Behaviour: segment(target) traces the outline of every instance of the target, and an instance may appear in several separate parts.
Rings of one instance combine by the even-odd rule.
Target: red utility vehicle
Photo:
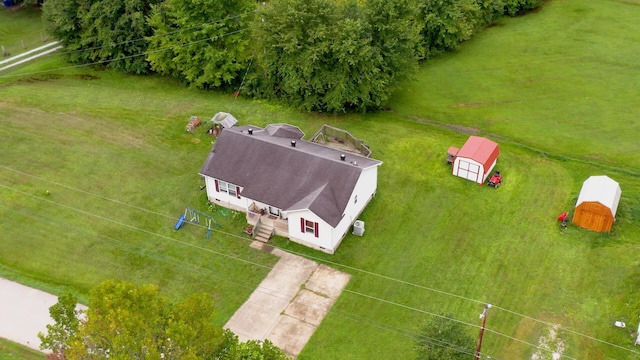
[[[495,172],[491,177],[488,182],[489,187],[490,186],[493,186],[494,188],[498,188],[500,185],[502,181],[502,176],[499,171],[495,171]]]

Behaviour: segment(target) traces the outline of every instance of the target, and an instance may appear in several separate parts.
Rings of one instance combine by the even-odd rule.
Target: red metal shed
[[[470,136],[469,138],[457,154],[453,166],[453,175],[461,177],[478,183],[483,184],[486,179],[494,168],[496,164],[499,153],[498,144],[486,138],[474,136]]]

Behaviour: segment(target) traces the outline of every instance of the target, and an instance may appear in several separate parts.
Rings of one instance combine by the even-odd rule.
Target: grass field
[[[415,82],[396,93],[392,106],[395,112],[407,118],[432,120],[440,123],[457,124],[491,133],[556,154],[637,171],[640,167],[640,154],[637,150],[636,134],[640,132],[639,109],[631,105],[640,97],[640,67],[637,61],[637,52],[640,35],[637,18],[638,1],[548,1],[540,11],[522,17],[506,19],[464,44],[459,52],[441,57],[424,65]]]
[[[0,360],[44,360],[45,358],[44,354],[25,347],[19,345],[5,339],[0,338]]]
[[[153,77],[137,77],[80,68],[21,77],[0,77],[0,142],[4,151],[0,160],[0,218],[4,219],[0,247],[0,275],[53,292],[72,291],[82,297],[100,280],[111,278],[157,283],[172,299],[203,290],[217,297],[217,322],[223,325],[264,276],[276,259],[248,248],[248,240],[241,235],[243,220],[219,209],[212,214],[223,226],[207,241],[204,229],[189,225],[176,233],[171,227],[186,205],[207,209],[197,173],[213,140],[201,128],[193,135],[183,129],[191,114],[207,119],[218,111],[230,111],[244,124],[293,123],[310,135],[324,123],[344,128],[371,145],[374,158],[385,161],[380,170],[378,194],[362,216],[367,226],[365,237],[348,236],[333,257],[278,239],[275,245],[323,261],[353,275],[350,283],[299,359],[411,359],[413,341],[421,324],[434,314],[447,314],[467,324],[469,337],[476,337],[483,304],[491,303],[482,351],[496,359],[530,359],[552,324],[559,324],[565,359],[636,359],[640,354],[630,337],[640,311],[640,262],[637,257],[640,235],[640,160],[636,138],[640,124],[635,103],[639,73],[633,66],[639,7],[627,2],[549,1],[543,10],[520,18],[506,20],[465,44],[460,51],[424,65],[416,79],[395,96],[389,112],[339,117],[302,114],[275,105],[185,89],[171,81]],[[622,198],[612,233],[599,234],[570,226],[562,233],[555,219],[560,212],[572,210],[583,180],[597,174],[608,174],[622,185]],[[496,138],[502,147],[499,168],[505,175],[504,185],[497,190],[452,177],[443,157],[449,146],[462,146],[469,131]],[[51,57],[9,73],[34,72],[65,66],[61,60]],[[615,320],[627,321],[628,329],[614,328]],[[595,105],[583,100],[588,95],[599,99]]]
[[[54,39],[46,33],[44,26],[40,18],[41,11],[37,9],[29,7],[19,9],[16,7],[9,9],[2,7],[0,10],[0,36],[0,46],[4,47],[4,51],[13,56],[37,47],[41,46],[46,42],[52,41]],[[1,56],[3,51],[0,51]]]

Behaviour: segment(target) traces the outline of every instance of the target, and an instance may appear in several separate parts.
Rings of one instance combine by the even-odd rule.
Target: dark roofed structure
[[[340,222],[350,197],[363,169],[379,165],[380,161],[349,153],[345,154],[337,150],[303,140],[304,133],[297,127],[285,124],[268,125],[265,129],[254,126],[233,127],[221,133],[200,172],[201,174],[243,187],[242,196],[275,206],[286,211],[309,209],[333,227]]]

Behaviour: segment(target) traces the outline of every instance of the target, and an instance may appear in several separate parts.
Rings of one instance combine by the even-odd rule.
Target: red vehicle
[[[490,186],[493,186],[494,188],[498,188],[500,185],[502,181],[502,176],[499,171],[495,171],[495,172],[491,177],[488,182],[489,187]]]

